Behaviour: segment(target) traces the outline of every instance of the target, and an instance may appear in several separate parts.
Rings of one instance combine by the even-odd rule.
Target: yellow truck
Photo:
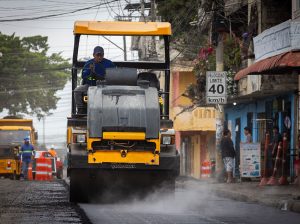
[[[13,179],[18,179],[21,172],[21,168],[19,154],[19,150],[24,138],[29,137],[32,144],[36,144],[37,134],[33,126],[33,121],[30,119],[8,118],[0,119],[0,176],[7,176]]]

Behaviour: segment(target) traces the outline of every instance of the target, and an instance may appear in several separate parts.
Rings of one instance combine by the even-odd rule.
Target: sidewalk
[[[201,180],[192,179],[188,178],[190,179],[181,180],[183,185],[190,185],[199,186],[204,185],[209,186],[210,191],[214,193],[219,196],[236,200],[248,202],[253,202],[270,206],[278,208],[278,209],[287,210],[300,213],[300,186],[293,185],[281,186],[270,186],[260,187],[258,186],[259,182],[246,182],[229,184],[223,183],[216,183],[213,179]]]

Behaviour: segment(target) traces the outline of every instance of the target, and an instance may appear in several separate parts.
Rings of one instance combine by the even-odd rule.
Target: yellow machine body
[[[160,141],[160,139],[156,139],[146,140],[145,135],[145,133],[139,132],[103,132],[103,139],[97,138],[87,138],[87,150],[89,151],[88,156],[88,163],[119,163],[136,164],[155,165],[159,165]],[[143,151],[126,149],[126,148],[118,150],[93,150],[92,143],[96,141],[100,141],[103,140],[145,140],[148,142],[153,142],[156,146],[155,150],[151,151]]]

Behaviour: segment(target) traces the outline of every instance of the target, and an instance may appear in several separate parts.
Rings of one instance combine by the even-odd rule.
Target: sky
[[[9,35],[15,33],[15,35],[23,37],[37,35],[48,36],[48,43],[50,47],[48,54],[61,52],[63,58],[71,58],[73,49],[73,29],[74,21],[79,20],[95,20],[99,21],[114,20],[115,15],[127,15],[127,11],[123,10],[125,5],[129,2],[134,3],[140,0],[127,1],[123,0],[118,1],[114,0],[29,0],[0,0],[0,32]],[[39,134],[39,142],[43,144],[43,133],[45,128],[45,143],[49,148],[52,144],[63,149],[66,138],[66,125],[67,121],[66,117],[70,116],[71,108],[71,84],[69,81],[64,89],[56,93],[59,99],[56,110],[51,111],[53,115],[46,117],[45,122],[40,121],[33,117],[35,126]],[[91,57],[94,46],[99,44],[105,48],[105,57],[113,60],[122,57],[122,52],[114,48],[108,47],[108,42],[101,38],[92,38],[82,38],[81,43],[84,43],[80,47],[79,58]],[[29,18],[33,18],[63,13],[67,14],[48,18],[37,19],[26,21],[5,21],[8,20],[25,20]],[[122,46],[122,40],[111,38],[116,43]],[[91,9],[85,10],[81,9],[91,7]],[[0,116],[6,116],[4,111]],[[137,55],[129,55],[129,57],[134,57]],[[82,10],[82,11],[73,12],[77,10]]]
[[[5,34],[11,34],[15,33],[18,37],[38,35],[47,36],[50,47],[49,53],[55,53],[62,52],[62,55],[66,58],[71,58],[73,49],[73,29],[74,21],[79,20],[114,20],[115,16],[120,15],[127,15],[127,11],[122,10],[127,3],[123,0],[118,1],[114,0],[48,0],[0,0],[0,31]],[[95,42],[102,43],[103,47],[107,46],[108,42],[101,38],[94,41],[90,37],[87,41],[84,37],[82,41],[83,46],[80,53],[81,58],[90,56]],[[62,13],[68,13],[68,14],[47,18],[38,19],[26,21],[8,22],[2,22],[8,20],[25,19],[56,14],[60,14]],[[72,11],[95,6],[95,7],[88,10],[84,10],[75,13],[71,13]],[[106,54],[106,56],[115,56],[110,54]],[[132,2],[136,2],[140,0],[130,1]],[[106,49],[107,53],[110,51]]]

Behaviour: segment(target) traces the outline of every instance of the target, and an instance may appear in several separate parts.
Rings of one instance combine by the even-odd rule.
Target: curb
[[[300,213],[300,200],[287,200],[269,199],[257,198],[237,192],[233,192],[224,190],[217,189],[213,189],[212,192],[221,197],[228,198],[234,200],[248,202],[253,202],[268,206],[274,207],[285,211],[290,211]]]
[[[245,192],[241,193],[236,189],[231,190],[233,191],[221,189],[214,184],[218,184],[217,182],[213,181],[209,182],[196,179],[192,177],[187,177],[181,176],[181,177],[177,179],[178,186],[185,186],[186,182],[194,183],[195,185],[196,186],[202,183],[209,184],[210,186],[214,186],[215,187],[211,187],[211,192],[220,197],[227,198],[238,201],[249,202],[257,203],[263,205],[272,207],[285,211],[289,211],[293,212],[300,213],[300,196],[293,198],[286,198],[288,199],[279,198],[271,199],[260,197],[260,195],[254,194],[250,195]]]

